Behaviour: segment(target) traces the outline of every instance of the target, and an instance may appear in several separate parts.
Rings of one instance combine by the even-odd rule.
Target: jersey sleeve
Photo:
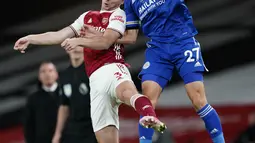
[[[127,19],[126,20],[126,28],[129,29],[138,29],[140,25],[139,19],[138,17],[132,8],[132,5],[131,5],[133,1],[134,0],[124,0],[124,10],[126,14]]]
[[[123,36],[126,29],[126,15],[124,11],[120,9],[119,9],[115,11],[111,14],[111,15],[109,19],[109,24],[107,28],[113,29],[113,30],[117,31]]]
[[[80,31],[82,28],[84,24],[84,18],[88,12],[87,12],[83,13],[83,14],[79,16],[79,18],[74,21],[69,27],[73,30],[76,36],[79,36],[80,35]]]
[[[70,101],[69,100],[69,99],[63,90],[63,86],[60,86],[60,92],[59,90],[60,100],[60,105],[65,105],[69,106]]]

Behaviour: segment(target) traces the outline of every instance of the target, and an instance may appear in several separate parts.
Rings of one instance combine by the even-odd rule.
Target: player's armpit
[[[124,35],[120,40],[119,38],[116,42],[119,44],[135,44],[135,42],[136,42],[139,30],[137,29],[129,29],[125,31]]]

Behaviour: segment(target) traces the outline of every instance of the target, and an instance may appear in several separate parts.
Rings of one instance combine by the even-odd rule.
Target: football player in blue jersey
[[[140,25],[144,34],[151,39],[147,44],[147,48],[145,54],[145,62],[139,76],[142,81],[142,86],[143,94],[148,96],[155,108],[160,94],[172,76],[173,70],[175,67],[184,82],[187,93],[197,113],[205,123],[205,126],[211,138],[214,143],[225,143],[220,119],[214,108],[207,102],[203,80],[203,72],[207,70],[204,64],[201,54],[200,43],[193,37],[198,33],[193,23],[192,17],[188,9],[183,0],[124,0],[124,7],[127,17],[127,30],[124,38],[126,41],[129,37],[129,43],[134,43],[136,39]],[[140,143],[151,143],[152,141],[153,129],[144,128],[139,124]]]

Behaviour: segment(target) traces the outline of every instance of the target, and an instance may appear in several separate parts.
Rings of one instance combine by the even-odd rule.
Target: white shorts
[[[90,85],[91,91],[90,89],[91,111],[91,116],[94,132],[98,131],[101,129],[110,125],[112,125],[119,129],[119,122],[118,109],[121,102],[117,97],[116,94],[116,87],[121,83],[125,81],[132,81],[132,79],[130,73],[128,69],[125,65],[118,63],[113,63],[111,64],[105,65],[95,71],[90,77]]]

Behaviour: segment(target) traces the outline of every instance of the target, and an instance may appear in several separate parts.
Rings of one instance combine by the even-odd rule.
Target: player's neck
[[[71,65],[75,68],[80,66],[84,61],[84,59],[82,58],[78,58],[80,59],[71,59]]]
[[[113,11],[119,8],[120,7],[116,7],[106,10],[103,8],[101,8],[101,12],[104,11]]]

